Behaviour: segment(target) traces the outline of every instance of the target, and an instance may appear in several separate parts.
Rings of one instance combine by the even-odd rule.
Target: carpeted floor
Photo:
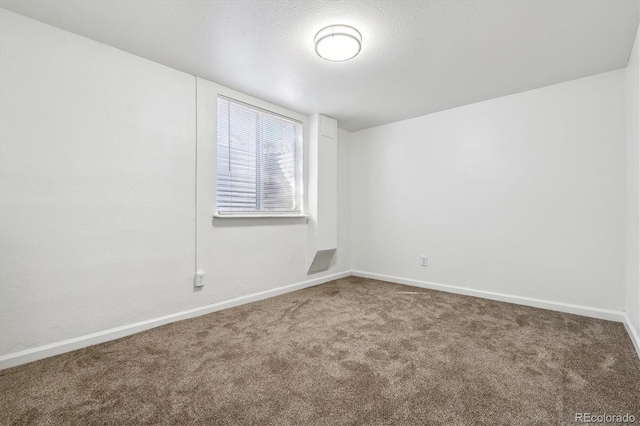
[[[640,362],[622,324],[498,302],[352,277],[151,330],[139,334],[0,372],[0,425],[40,424],[55,425],[142,425],[146,424],[201,425],[518,425],[574,424],[574,413],[633,414],[640,423]]]

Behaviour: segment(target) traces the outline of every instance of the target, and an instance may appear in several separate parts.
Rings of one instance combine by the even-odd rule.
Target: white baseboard
[[[12,367],[90,346],[124,337],[170,323],[277,296],[283,294],[346,277],[350,275],[424,288],[506,302],[623,323],[640,358],[640,338],[627,315],[622,311],[609,310],[584,306],[484,291],[449,285],[422,281],[360,271],[346,271],[309,280],[299,283],[252,294],[157,318],[110,329],[34,348],[0,357],[0,370]]]
[[[373,279],[435,290],[464,295],[528,306],[601,319],[625,323],[625,312],[564,303],[498,293],[467,288],[449,285],[416,280],[354,270],[351,275],[360,277]]]
[[[635,348],[637,354],[640,359],[640,337],[637,330],[633,326],[631,320],[625,312],[624,317],[624,325]]]
[[[34,348],[0,357],[0,370],[53,356],[101,343],[113,340],[170,323],[203,315],[241,305],[269,298],[346,277],[351,275],[351,271],[346,271],[316,278],[299,283],[268,290],[228,300],[189,310],[157,318],[110,329]]]
[[[617,311],[564,303],[504,294],[473,289],[443,284],[428,282],[354,270],[351,275],[360,277],[373,279],[418,287],[494,300],[573,314],[623,323],[632,342],[638,356],[640,358],[640,337],[637,330],[633,327],[630,319],[625,311]]]

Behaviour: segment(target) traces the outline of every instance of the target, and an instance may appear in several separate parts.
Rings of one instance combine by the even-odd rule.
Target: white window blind
[[[241,214],[248,215],[301,214],[302,174],[302,123],[237,101],[218,96],[217,127],[217,202],[218,214],[225,215]]]

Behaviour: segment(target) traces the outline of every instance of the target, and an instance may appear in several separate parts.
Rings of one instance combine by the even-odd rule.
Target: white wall
[[[1,207],[0,224],[0,354],[6,354],[165,314],[189,304],[194,254],[194,162],[195,114],[193,77],[1,9],[0,66],[1,101],[0,168]]]
[[[223,95],[305,122],[305,174],[308,174],[308,117],[275,106],[208,81],[198,78],[198,268],[207,274],[207,283],[201,292],[201,297],[210,303],[300,282],[350,270],[349,243],[349,216],[343,214],[340,221],[339,249],[329,270],[308,278],[306,274],[315,252],[316,240],[315,229],[308,220],[299,218],[213,218],[215,207],[216,164],[210,160],[216,157],[215,148],[217,97]],[[341,179],[338,190],[338,206],[348,212],[349,175],[347,162],[342,161],[338,166],[338,174]],[[348,154],[348,133],[340,133],[338,142],[341,150],[340,155]]]
[[[0,190],[0,361],[6,366],[14,364],[21,351],[51,353],[46,344],[68,348],[82,346],[86,335],[120,327],[119,336],[142,328],[127,329],[133,323],[153,324],[154,319],[172,320],[172,315],[223,301],[308,280],[306,252],[310,242],[305,221],[273,220],[212,222],[211,196],[214,192],[214,181],[198,181],[198,267],[207,273],[207,283],[202,290],[193,290],[193,276],[196,266],[196,85],[195,77],[0,9],[0,109]],[[329,274],[349,270],[349,133],[339,132],[339,250]],[[212,139],[198,141],[197,176],[205,179],[214,173],[215,157],[210,157]],[[212,128],[205,115],[199,123],[200,130]],[[97,340],[117,335],[108,331]]]
[[[627,268],[626,308],[627,314],[637,334],[640,335],[640,252],[639,248],[640,238],[640,176],[639,172],[640,162],[639,138],[640,140],[639,124],[640,108],[639,110],[640,88],[639,82],[640,78],[640,29],[636,35],[634,45],[626,71],[626,123],[627,157]]]
[[[310,117],[309,154],[310,161],[308,185],[310,197],[309,211],[313,218],[317,244],[311,255],[315,256],[315,251],[337,249],[337,218],[338,214],[337,195],[337,149],[338,137],[336,120],[319,114],[315,114]]]
[[[350,272],[352,268],[351,220],[351,176],[350,171],[351,163],[350,159],[351,155],[351,133],[345,130],[338,128],[337,139],[337,154],[338,176],[337,180],[338,190],[338,216],[337,221],[338,243],[334,262],[338,261],[342,262],[338,269],[346,268]]]
[[[357,271],[550,301],[618,311],[624,309],[625,202],[624,69],[353,133],[351,138],[352,214],[352,268]],[[420,254],[429,256],[429,267],[419,266]]]

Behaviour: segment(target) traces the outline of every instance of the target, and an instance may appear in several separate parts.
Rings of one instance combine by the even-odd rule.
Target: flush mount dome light
[[[359,53],[361,48],[362,36],[355,28],[344,25],[333,25],[324,28],[317,33],[314,40],[316,53],[323,59],[331,61],[345,61],[354,57]]]

